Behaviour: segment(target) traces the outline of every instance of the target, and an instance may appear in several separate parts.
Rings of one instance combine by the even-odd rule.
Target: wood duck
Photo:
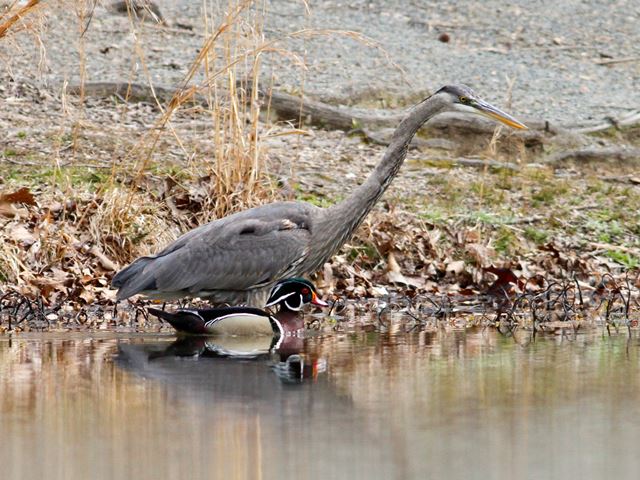
[[[294,333],[304,328],[304,321],[298,314],[304,305],[309,303],[319,306],[329,305],[319,298],[315,287],[310,281],[299,278],[292,278],[279,281],[271,291],[265,307],[279,306],[277,313],[273,314],[268,311],[252,307],[242,306],[201,309],[180,309],[174,312],[169,312],[153,308],[148,309],[149,313],[170,323],[175,329],[181,332],[196,334],[225,335],[233,336],[262,335],[283,337]]]

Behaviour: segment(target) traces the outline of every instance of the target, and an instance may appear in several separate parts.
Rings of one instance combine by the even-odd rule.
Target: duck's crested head
[[[301,278],[288,278],[280,281],[275,284],[270,294],[265,306],[268,307],[276,305],[280,305],[280,309],[287,309],[293,311],[300,311],[304,305],[309,303],[319,306],[329,306],[326,302],[320,299],[314,284],[308,280]]]

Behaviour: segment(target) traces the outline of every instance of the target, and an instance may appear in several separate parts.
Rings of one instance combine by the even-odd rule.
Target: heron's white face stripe
[[[470,113],[481,114],[483,113],[479,110],[469,105],[467,105],[459,103],[454,103],[454,109],[461,112]]]
[[[290,292],[290,293],[283,295],[268,303],[264,306],[269,307],[275,305],[281,302],[285,299],[295,294],[295,292]]]

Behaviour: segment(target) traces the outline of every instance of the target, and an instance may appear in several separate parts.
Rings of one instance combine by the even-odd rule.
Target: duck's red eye
[[[308,295],[310,292],[311,291],[307,288],[305,287],[301,289],[301,294],[304,295]]]

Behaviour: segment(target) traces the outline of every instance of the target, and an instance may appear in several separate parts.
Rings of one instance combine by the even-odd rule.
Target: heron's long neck
[[[414,109],[400,124],[395,131],[391,141],[382,159],[365,182],[361,185],[345,200],[325,210],[316,232],[318,243],[323,245],[328,256],[332,255],[351,235],[359,225],[388,187],[397,174],[406,156],[407,150],[411,140],[422,125],[432,117],[444,109],[445,104],[437,95],[429,98],[418,105]]]

